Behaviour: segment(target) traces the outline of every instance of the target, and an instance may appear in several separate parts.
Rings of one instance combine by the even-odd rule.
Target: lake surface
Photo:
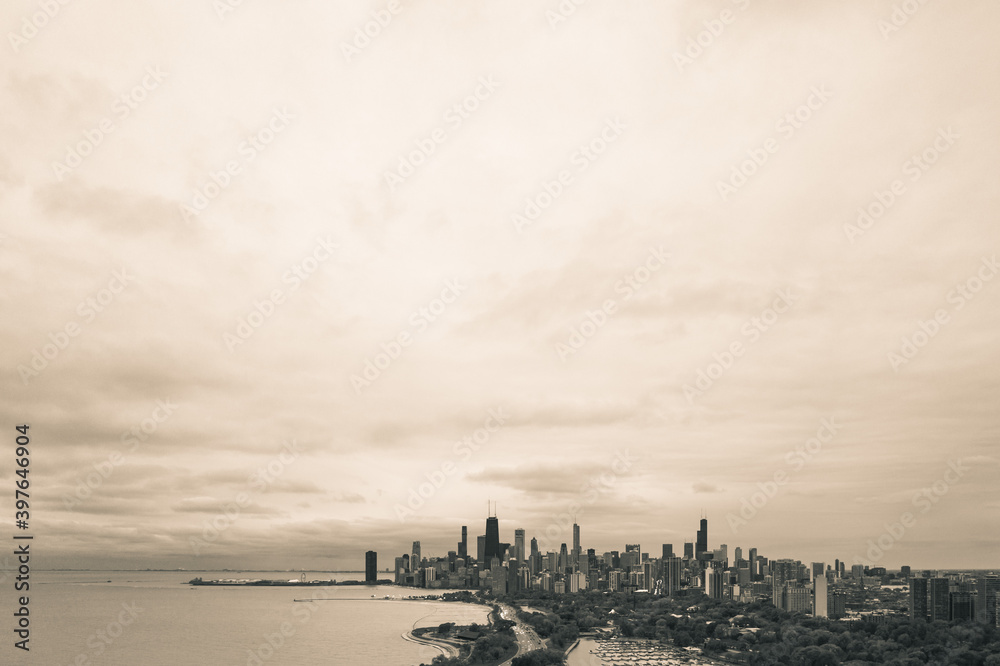
[[[435,626],[447,620],[462,624],[487,622],[488,606],[416,600],[383,600],[386,595],[417,597],[440,592],[387,586],[255,587],[193,587],[186,583],[193,578],[298,579],[299,573],[246,572],[32,572],[30,595],[31,631],[30,654],[14,648],[13,592],[5,589],[0,604],[4,621],[0,663],[54,666],[95,666],[100,664],[130,666],[223,665],[290,666],[378,664],[408,666],[430,661],[439,651],[402,640],[401,635],[414,627]],[[306,573],[306,579],[361,580],[363,573]]]

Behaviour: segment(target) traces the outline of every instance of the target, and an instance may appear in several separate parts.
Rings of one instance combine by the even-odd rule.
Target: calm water
[[[13,600],[8,588],[0,598],[3,624],[0,664],[161,666],[198,665],[409,665],[430,661],[439,651],[404,641],[400,636],[414,626],[435,626],[445,621],[486,623],[486,606],[423,601],[381,600],[385,595],[416,596],[422,591],[393,587],[191,587],[185,583],[192,578],[298,578],[292,574],[268,572],[33,572],[30,593],[31,631],[30,654],[14,648]],[[360,574],[307,574],[307,579],[359,580]],[[315,596],[330,601],[293,602]]]

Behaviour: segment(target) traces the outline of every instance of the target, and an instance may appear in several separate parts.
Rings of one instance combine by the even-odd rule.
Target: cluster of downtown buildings
[[[540,590],[557,594],[574,593],[589,589],[666,596],[697,590],[712,598],[739,602],[770,601],[776,608],[834,619],[859,618],[878,622],[895,615],[890,609],[878,606],[879,600],[908,593],[911,619],[975,621],[1000,625],[1000,576],[961,573],[935,577],[931,571],[913,572],[906,565],[897,572],[857,564],[850,567],[838,559],[831,565],[815,562],[808,565],[793,559],[768,560],[751,547],[746,553],[737,546],[731,556],[725,543],[715,550],[708,550],[708,520],[702,517],[695,541],[684,543],[682,555],[675,554],[672,544],[662,544],[661,557],[651,557],[637,544],[626,544],[625,550],[600,553],[581,547],[579,525],[573,523],[572,548],[562,543],[558,551],[541,552],[535,537],[526,545],[524,528],[514,530],[514,544],[500,542],[498,518],[489,516],[484,535],[478,536],[475,559],[468,553],[468,528],[463,525],[457,549],[442,557],[423,557],[419,540],[413,542],[412,551],[394,559],[395,584],[423,588],[481,589],[500,596],[526,590]],[[377,553],[366,552],[366,582],[377,582]]]

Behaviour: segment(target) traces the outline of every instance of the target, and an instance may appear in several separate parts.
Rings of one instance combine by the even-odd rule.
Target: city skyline
[[[477,554],[462,558],[453,549],[445,556],[421,555],[415,541],[413,553],[395,557],[388,582],[412,588],[479,590],[478,594],[504,599],[547,594],[561,595],[592,591],[646,595],[644,599],[668,598],[695,601],[702,597],[741,604],[767,602],[778,609],[828,619],[882,623],[908,616],[911,620],[973,622],[996,626],[1000,623],[997,595],[1000,590],[1000,567],[977,571],[924,569],[903,565],[896,571],[869,560],[804,561],[783,555],[761,554],[755,546],[746,551],[738,545],[731,551],[726,543],[710,549],[708,520],[702,513],[694,542],[684,542],[683,557],[675,553],[672,543],[662,543],[661,558],[636,543],[604,552],[583,546],[580,524],[572,523],[572,550],[564,540],[556,550],[548,541],[541,548],[534,537],[527,558],[524,549],[525,529],[516,529],[515,545],[497,542],[495,509],[491,505],[485,535],[479,536]],[[370,565],[375,552],[366,552],[366,582],[373,583],[376,577]],[[557,530],[548,531],[546,539],[562,536]]]
[[[553,552],[558,554],[562,545],[572,554],[577,538],[583,550],[592,549],[599,554],[610,552],[625,552],[630,543],[637,543],[651,559],[663,559],[659,554],[669,546],[675,556],[681,559],[697,559],[700,552],[710,555],[721,551],[736,559],[746,553],[756,557],[759,553],[771,556],[775,559],[793,559],[804,562],[812,561],[843,562],[849,571],[852,566],[862,566],[866,568],[883,568],[891,570],[936,571],[1000,571],[1000,559],[991,565],[979,567],[967,567],[951,565],[927,566],[894,559],[890,557],[895,547],[883,548],[876,541],[865,545],[865,549],[857,555],[827,553],[826,557],[800,557],[797,553],[785,552],[779,555],[769,547],[735,540],[723,541],[725,532],[713,543],[710,531],[706,531],[706,550],[698,551],[698,539],[703,529],[707,529],[709,522],[707,518],[701,517],[692,537],[688,540],[679,532],[673,532],[683,538],[672,542],[652,540],[648,542],[624,537],[621,543],[608,547],[597,547],[582,536],[584,525],[573,523],[568,528],[562,528],[552,540],[539,542],[539,535],[524,527],[513,527],[508,530],[514,537],[508,544],[511,553],[515,553],[516,534],[522,531],[526,539],[537,543],[538,550],[543,554]],[[449,551],[459,552],[446,544],[438,548],[432,547],[434,543],[422,538],[421,542],[429,544],[424,556],[437,558],[446,557]],[[497,536],[498,544],[503,545],[504,530],[499,524],[503,521],[497,516],[498,531]],[[606,535],[599,535],[597,543],[607,544],[610,537]],[[467,561],[474,562],[478,561],[476,554],[470,550]],[[485,517],[487,531],[494,516]],[[683,552],[689,546],[693,556],[689,558]],[[465,534],[470,526],[462,525],[459,532]],[[387,556],[398,551],[391,549],[383,553]],[[871,552],[867,549],[874,544],[879,549]],[[507,519],[512,526],[516,519]],[[516,558],[512,555],[503,561]]]

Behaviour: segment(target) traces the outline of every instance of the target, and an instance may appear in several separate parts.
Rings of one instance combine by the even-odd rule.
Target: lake
[[[441,592],[388,586],[256,587],[192,587],[186,582],[197,576],[207,580],[229,578],[298,579],[300,572],[32,572],[29,607],[31,623],[30,654],[14,648],[14,602],[5,589],[2,612],[6,618],[0,663],[55,666],[136,665],[150,666],[203,665],[294,666],[379,664],[408,666],[430,661],[439,651],[402,640],[401,636],[413,627],[434,626],[447,621],[463,624],[487,622],[487,606],[418,600],[383,600],[382,596],[422,596]],[[334,574],[306,572],[307,579],[360,580],[364,575],[355,572]]]

